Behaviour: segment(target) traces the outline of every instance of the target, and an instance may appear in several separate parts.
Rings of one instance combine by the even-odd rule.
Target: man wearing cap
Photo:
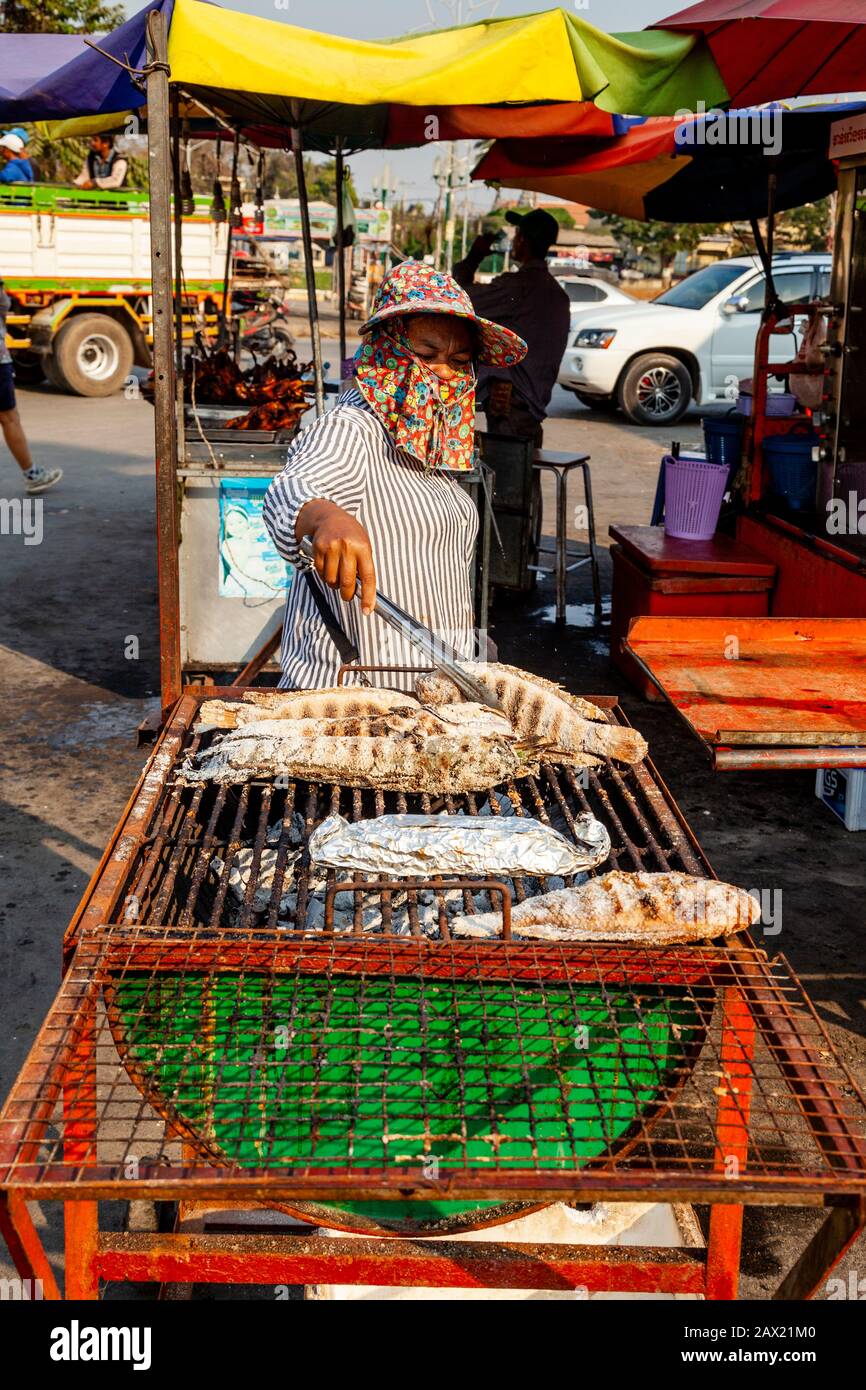
[[[490,252],[496,236],[484,234],[476,238],[465,259],[453,267],[454,278],[466,289],[477,312],[517,333],[529,345],[526,358],[507,373],[494,368],[484,368],[479,377],[479,407],[485,410],[488,432],[533,437],[540,446],[543,422],[567,342],[570,326],[569,297],[547,269],[545,256],[558,237],[559,225],[553,216],[541,208],[522,214],[508,210],[505,218],[516,227],[510,255],[518,264],[518,270],[497,276],[490,284],[477,285],[472,282],[479,265]]]
[[[28,140],[28,133],[21,127],[16,127],[0,136],[0,153],[3,157],[4,164],[0,171],[0,183],[7,184],[18,182],[31,183],[35,181],[35,175],[33,167],[25,152]]]

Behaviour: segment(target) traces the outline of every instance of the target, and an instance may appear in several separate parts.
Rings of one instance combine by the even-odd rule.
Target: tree
[[[294,156],[283,150],[266,150],[262,185],[265,198],[297,198],[297,183]],[[318,162],[305,155],[304,167],[308,196],[311,201],[319,200],[336,205],[336,166],[333,158]],[[216,141],[194,142],[189,161],[194,192],[210,195],[217,172]],[[238,168],[238,177],[248,201],[252,199],[257,179],[258,151],[247,148],[242,142]],[[220,178],[226,189],[230,179],[232,155],[231,139],[222,141],[220,156]],[[353,202],[357,201],[357,194],[350,176],[348,187]]]
[[[665,270],[679,251],[692,252],[704,237],[728,231],[727,224],[706,223],[686,223],[678,224],[655,221],[642,221],[600,211],[592,210],[589,217],[602,223],[618,241],[628,246],[638,255],[653,257],[659,261],[661,270]]]
[[[435,218],[433,212],[419,203],[411,203],[405,209],[395,210],[393,217],[393,242],[405,256],[420,259],[433,252],[435,243]]]
[[[573,216],[565,206],[547,203],[543,205],[543,210],[553,216],[561,228],[574,228],[576,225]]]
[[[793,245],[799,250],[808,251],[826,251],[830,243],[832,220],[832,199],[830,195],[823,199],[786,212],[778,216],[778,231]]]
[[[125,23],[127,16],[123,5],[104,4],[99,0],[0,0],[0,31],[23,33],[29,32],[106,33]]]

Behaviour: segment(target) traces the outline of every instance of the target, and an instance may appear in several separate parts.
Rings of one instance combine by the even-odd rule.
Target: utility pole
[[[449,143],[445,157],[437,157],[434,163],[434,174],[438,187],[438,194],[435,212],[436,229],[435,234],[434,263],[437,269],[445,268],[449,269],[453,256],[454,222],[452,202],[453,148]]]
[[[434,170],[439,186],[439,199],[437,205],[434,260],[437,268],[442,269],[443,247],[444,240],[444,269],[450,272],[454,259],[455,221],[455,199],[453,195],[454,143],[449,141],[444,170],[441,160],[437,160]],[[483,19],[491,19],[499,7],[499,0],[424,0],[432,25],[438,25],[443,22],[436,9],[443,9],[448,16],[444,23],[449,27],[463,25],[470,18],[476,18],[477,11],[484,11]],[[465,251],[465,212],[462,242]],[[437,170],[444,172],[444,185]],[[444,213],[444,233],[442,225]]]
[[[446,160],[444,216],[445,228],[445,260],[444,269],[449,272],[453,263],[454,259],[455,217],[453,181],[454,171],[454,142],[449,142]]]

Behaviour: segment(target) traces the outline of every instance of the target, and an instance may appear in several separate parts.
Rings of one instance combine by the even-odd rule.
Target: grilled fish
[[[632,764],[640,761],[647,753],[647,743],[636,730],[608,722],[601,710],[590,702],[569,694],[553,683],[510,666],[494,663],[466,663],[467,672],[477,678],[498,700],[518,736],[535,738],[546,745],[552,757],[571,763],[579,755],[591,755]],[[459,698],[459,690],[447,677],[435,672],[432,676],[422,675],[416,682],[416,693],[422,701],[434,705],[447,700],[453,702]]]
[[[630,873],[614,870],[576,887],[558,890],[525,900],[512,910],[512,928],[515,936],[546,940],[623,942],[645,945],[669,945],[705,940],[746,929],[760,918],[761,910],[758,900],[740,888],[713,880],[696,878],[682,873]],[[454,935],[466,937],[498,937],[501,932],[501,916],[497,912],[457,917],[453,926]]]
[[[212,729],[231,729],[247,723],[273,719],[334,719],[342,717],[370,717],[386,714],[395,709],[419,708],[418,702],[411,694],[383,689],[371,689],[354,686],[342,686],[309,691],[256,691],[242,701],[206,700],[200,707],[195,732],[202,732]]]
[[[428,709],[413,703],[400,705],[381,713],[339,716],[335,718],[285,717],[276,710],[266,711],[263,718],[255,719],[249,716],[239,721],[237,727],[247,735],[273,739],[294,736],[341,738],[378,737],[401,737],[414,733],[443,736],[470,732],[475,736],[517,739],[507,718],[488,707],[471,703]]]
[[[189,758],[181,769],[181,781],[231,783],[280,776],[312,782],[435,794],[487,790],[506,780],[538,772],[538,763],[531,747],[511,737],[479,736],[474,732],[423,733],[416,727],[406,733],[390,731],[385,735],[349,737],[322,736],[319,728],[302,730],[295,721],[266,722],[230,730],[221,741]]]

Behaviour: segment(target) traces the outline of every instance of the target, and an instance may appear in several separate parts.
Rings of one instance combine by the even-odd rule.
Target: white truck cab
[[[740,381],[752,375],[755,343],[765,298],[766,278],[757,257],[741,257],[722,261],[697,271],[651,301],[603,307],[603,314],[582,317],[569,341],[559,372],[558,382],[589,407],[608,411],[618,406],[634,424],[668,425],[678,420],[691,403],[699,406],[736,399]],[[773,258],[773,278],[781,302],[794,304],[829,295],[831,256],[823,253],[785,253]],[[792,340],[775,336],[771,360],[788,361],[797,354],[803,325],[792,321]]]

